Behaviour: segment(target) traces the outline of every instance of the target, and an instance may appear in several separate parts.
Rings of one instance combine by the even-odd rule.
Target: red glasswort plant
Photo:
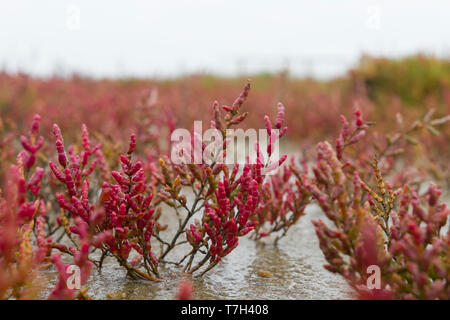
[[[71,243],[70,247],[62,243],[54,243],[52,247],[63,253],[72,256],[74,264],[80,268],[80,284],[84,285],[88,279],[91,271],[92,265],[100,262],[94,262],[88,257],[92,247],[100,248],[105,240],[111,237],[111,231],[100,230],[100,226],[104,219],[104,212],[96,209],[89,199],[89,191],[90,183],[88,178],[93,172],[98,162],[102,163],[102,157],[99,144],[92,148],[87,129],[85,125],[82,126],[82,143],[83,151],[77,155],[74,145],[68,148],[68,159],[64,146],[64,140],[60,128],[55,124],[53,128],[53,133],[56,139],[56,146],[60,168],[50,160],[49,165],[53,174],[66,188],[65,194],[56,192],[56,199],[61,209],[60,216],[56,218],[58,223],[63,229],[64,234]],[[53,254],[53,261],[59,272],[59,281],[50,295],[49,299],[72,299],[76,291],[67,287],[66,282],[68,277],[67,272],[68,265],[64,264],[58,254]],[[80,290],[77,297],[84,298],[86,290]],[[91,156],[95,156],[94,160],[89,164]],[[74,239],[75,234],[79,240]]]
[[[184,233],[192,249],[177,262],[172,262],[179,266],[183,265],[183,271],[190,273],[202,270],[199,275],[203,275],[215,266],[238,245],[239,239],[255,229],[257,238],[264,235],[260,230],[266,221],[274,227],[269,232],[279,231],[299,218],[303,209],[298,203],[290,204],[294,197],[293,191],[288,197],[275,200],[276,194],[272,189],[278,176],[274,177],[272,181],[265,184],[264,173],[279,168],[286,159],[286,154],[278,160],[270,161],[274,143],[285,134],[288,128],[282,127],[284,119],[284,106],[279,103],[275,126],[279,131],[272,130],[272,124],[266,115],[265,119],[268,136],[267,150],[268,160],[263,159],[258,144],[256,146],[256,164],[250,164],[248,157],[241,174],[237,163],[231,168],[216,161],[220,157],[225,158],[225,148],[228,142],[227,129],[240,124],[249,114],[240,110],[250,91],[250,84],[247,84],[242,93],[231,106],[224,105],[221,109],[216,101],[213,105],[213,119],[210,126],[221,131],[223,139],[222,145],[216,147],[218,151],[210,164],[173,164],[169,159],[159,160],[162,171],[161,183],[164,187],[157,195],[161,201],[174,208],[179,222],[176,234],[169,243],[159,238],[164,248],[159,258],[165,262],[166,257],[173,248],[185,242],[177,239]],[[182,187],[189,188],[193,195],[192,206],[187,205],[186,195],[182,194]],[[201,220],[196,219],[187,227],[190,220],[203,209]],[[278,211],[272,215],[268,214],[272,206]],[[288,211],[292,211],[292,217],[286,218]],[[195,134],[191,142],[194,147]],[[203,144],[201,152],[207,147]],[[284,179],[289,179],[286,172]],[[180,211],[185,210],[184,216]]]
[[[12,165],[6,171],[4,194],[0,193],[0,298],[28,299],[33,297],[39,289],[35,281],[39,271],[44,267],[43,263],[49,251],[51,239],[46,238],[44,227],[44,218],[46,214],[46,207],[44,202],[38,198],[44,171],[41,167],[34,168],[37,151],[43,146],[43,138],[39,134],[39,125],[40,117],[35,115],[28,137],[22,136],[21,141],[24,149],[18,155],[16,165]]]
[[[270,176],[264,181],[260,179],[260,183],[262,184],[261,195],[258,199],[260,203],[254,210],[257,217],[257,222],[253,236],[257,240],[272,234],[276,234],[275,245],[281,237],[285,236],[289,228],[296,223],[299,218],[305,214],[304,210],[309,201],[309,195],[305,194],[301,188],[300,182],[293,186],[291,179],[295,173],[299,177],[298,172],[294,172],[290,167],[284,167],[282,171],[280,170]],[[287,127],[282,127],[285,120],[285,108],[282,103],[278,103],[278,110],[274,126],[272,124],[268,116],[264,117],[268,136],[267,153],[268,157],[272,156],[273,148],[273,143],[287,132]],[[266,163],[264,167],[266,172],[270,172],[273,166],[278,167],[286,160],[287,155],[285,155],[276,163]],[[264,162],[257,143],[257,165]],[[295,159],[291,158],[291,166]],[[272,128],[279,130],[278,134]]]
[[[162,210],[155,210],[151,205],[153,195],[147,183],[141,160],[134,162],[131,158],[136,146],[136,138],[132,134],[129,148],[127,154],[120,157],[122,172],[115,171],[111,172],[117,184],[103,184],[101,198],[105,211],[106,219],[101,229],[112,230],[114,236],[105,240],[103,247],[103,254],[112,253],[119,263],[127,269],[128,275],[135,279],[157,280],[158,272],[157,268],[158,260],[152,249],[152,236],[157,236],[161,230],[168,228],[157,222]],[[128,259],[133,248],[137,254],[129,263]],[[140,271],[137,267],[139,262],[143,265],[145,272]]]
[[[322,142],[317,145],[317,163],[313,168],[315,178],[313,182],[304,184],[326,216],[334,224],[334,229],[321,220],[313,221],[320,245],[328,264],[324,267],[333,272],[341,274],[357,292],[361,298],[430,299],[449,299],[449,271],[450,265],[448,257],[449,233],[444,230],[449,212],[445,204],[439,201],[440,192],[432,182],[427,193],[421,196],[407,185],[402,188],[395,189],[383,179],[377,157],[371,164],[371,172],[362,170],[362,176],[368,182],[372,177],[378,186],[376,191],[360,178],[358,170],[364,167],[342,161],[344,148],[359,140],[366,125],[362,120],[360,112],[356,112],[355,129],[351,130],[347,121],[343,118],[343,128],[334,150],[328,142]],[[379,287],[368,286],[372,273],[368,268],[376,266],[380,271]],[[401,200],[397,210],[397,200],[400,196]]]

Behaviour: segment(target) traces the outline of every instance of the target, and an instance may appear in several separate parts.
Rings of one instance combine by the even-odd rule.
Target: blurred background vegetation
[[[231,104],[242,89],[248,78],[252,83],[252,89],[245,106],[249,113],[248,127],[258,128],[263,125],[262,119],[265,114],[274,116],[277,102],[281,100],[286,105],[290,140],[304,143],[313,142],[337,132],[340,126],[339,114],[350,115],[357,105],[369,120],[377,121],[379,129],[388,132],[396,126],[396,114],[401,113],[406,120],[421,117],[434,107],[437,116],[444,116],[450,113],[450,60],[423,55],[417,55],[397,59],[363,56],[355,67],[340,77],[329,80],[319,80],[311,78],[294,78],[286,71],[231,77],[221,77],[208,74],[197,74],[165,79],[140,79],[136,78],[95,80],[77,75],[66,77],[55,76],[47,78],[39,78],[21,74],[0,73],[0,114],[5,122],[8,118],[13,126],[20,127],[29,123],[34,113],[41,113],[44,125],[49,129],[53,122],[58,122],[69,137],[73,131],[76,137],[82,122],[86,123],[90,130],[119,139],[128,135],[142,118],[142,106],[148,103],[159,106],[178,127],[190,128],[194,120],[210,121],[212,101],[217,100],[222,104]],[[148,107],[145,112],[152,113]]]

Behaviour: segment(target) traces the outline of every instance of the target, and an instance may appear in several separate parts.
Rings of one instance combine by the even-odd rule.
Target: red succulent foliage
[[[24,150],[20,152],[17,158],[17,164],[4,169],[6,173],[4,194],[0,188],[0,298],[28,299],[34,296],[37,290],[35,284],[38,273],[44,266],[45,259],[50,249],[51,239],[46,236],[44,226],[44,219],[47,213],[47,208],[44,202],[38,196],[44,171],[41,167],[34,168],[36,152],[43,146],[43,138],[39,134],[39,116],[35,116],[28,137],[22,136],[21,139]]]
[[[313,222],[323,253],[328,264],[324,266],[330,271],[341,274],[363,299],[448,299],[449,295],[448,231],[443,228],[448,220],[449,211],[444,203],[439,202],[440,191],[432,182],[427,193],[421,196],[406,184],[401,188],[394,190],[390,183],[384,181],[377,157],[371,164],[371,172],[367,167],[342,161],[347,157],[343,152],[353,138],[358,136],[365,124],[361,119],[361,114],[356,112],[355,128],[352,134],[347,121],[343,118],[343,128],[334,150],[328,142],[322,142],[317,145],[317,162],[313,169],[315,179],[311,182],[303,183],[326,216],[333,223],[334,229],[320,219]],[[372,286],[373,275],[378,277],[379,286]],[[376,190],[369,186],[369,181],[374,181],[377,186]],[[374,269],[380,270],[375,275],[371,274]],[[397,204],[397,197],[401,197],[400,204]],[[386,156],[382,151],[381,156]]]

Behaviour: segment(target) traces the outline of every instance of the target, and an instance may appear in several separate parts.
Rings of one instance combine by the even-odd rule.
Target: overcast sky
[[[182,73],[201,71],[226,74],[278,70],[287,66],[295,74],[331,77],[340,74],[357,61],[362,53],[397,56],[422,52],[445,56],[450,56],[450,0],[395,0],[377,1],[355,0],[269,0],[182,0],[174,1],[130,0],[124,1],[102,0],[38,0],[2,0],[0,6],[0,67],[12,71],[21,70],[39,75],[49,75],[55,72],[65,73],[78,72],[97,77],[120,76],[170,76]]]

